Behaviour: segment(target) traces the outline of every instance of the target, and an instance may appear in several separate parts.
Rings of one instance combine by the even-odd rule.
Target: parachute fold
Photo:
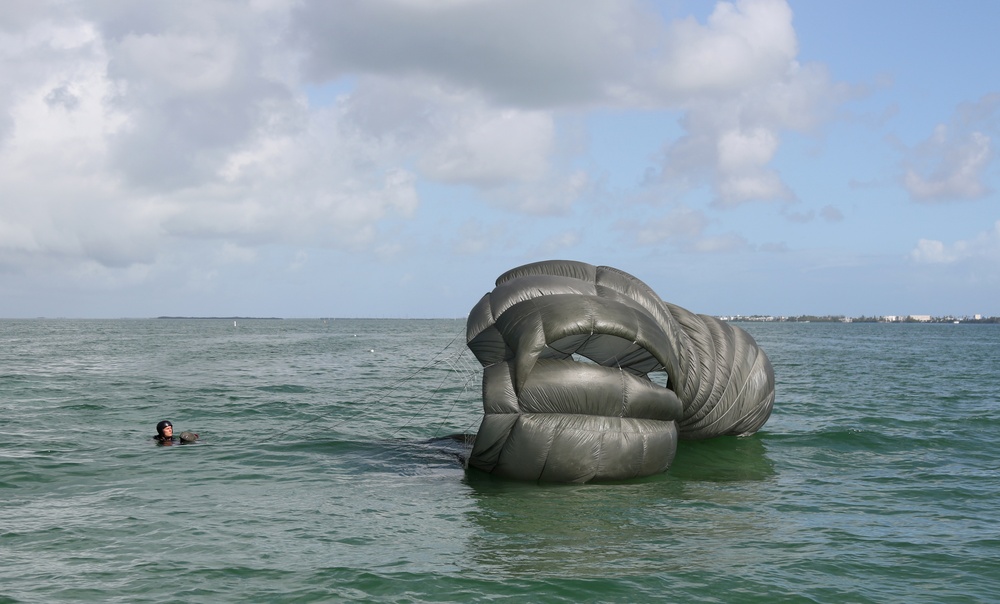
[[[467,321],[467,345],[483,366],[484,415],[468,465],[509,478],[559,482],[630,479],[666,471],[674,459],[678,438],[701,439],[724,435],[747,435],[755,432],[768,420],[774,403],[774,375],[769,359],[747,332],[728,323],[664,302],[642,281],[618,269],[571,261],[544,261],[515,268],[500,276],[493,291],[485,295],[472,310]]]

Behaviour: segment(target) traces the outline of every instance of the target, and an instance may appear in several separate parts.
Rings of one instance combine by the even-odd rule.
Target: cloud
[[[569,216],[595,185],[589,171],[562,146],[564,124],[594,109],[641,109],[683,116],[684,136],[666,144],[658,180],[671,188],[711,186],[720,208],[758,199],[792,200],[795,195],[772,167],[785,130],[809,131],[823,122],[837,90],[821,66],[799,65],[790,8],[782,0],[721,1],[704,24],[692,19],[668,22],[643,3],[601,3],[582,12],[575,2],[374,0],[362,3],[274,2],[248,4],[181,2],[139,6],[129,3],[54,3],[9,10],[0,31],[0,270],[28,273],[40,267],[76,275],[96,271],[133,280],[177,267],[197,248],[207,263],[261,262],[265,245],[399,254],[402,244],[386,245],[384,234],[419,216],[432,202],[422,186],[428,183],[467,190],[469,202],[533,216]],[[702,241],[705,216],[675,214],[666,222],[636,226],[645,241],[684,241],[691,249],[731,247],[734,241]],[[308,91],[346,81],[336,97],[317,104]],[[554,245],[572,245],[568,234]]]
[[[227,264],[251,264],[257,257],[257,252],[253,249],[227,242],[222,247],[217,255],[220,263]]]
[[[809,210],[805,212],[797,212],[786,210],[782,212],[790,222],[803,224],[813,221],[818,215],[820,219],[830,223],[843,221],[844,217],[841,211],[836,207],[832,205],[825,205],[817,212],[814,210]]]
[[[582,240],[582,236],[580,232],[576,231],[564,231],[552,235],[541,241],[531,251],[530,257],[540,258],[565,257],[571,253],[567,252],[579,245]]]
[[[184,31],[175,31],[168,19],[141,33],[130,32],[119,38],[107,38],[105,43],[109,53],[107,77],[121,84],[110,102],[129,117],[126,124],[112,140],[111,155],[115,166],[131,185],[167,192],[210,183],[231,154],[252,141],[264,125],[292,121],[301,108],[292,103],[294,92],[266,67],[262,47],[251,38],[274,36],[266,13],[238,15],[233,11],[209,10],[191,19]]]
[[[452,253],[463,256],[480,254],[489,250],[508,247],[511,243],[508,239],[508,230],[500,222],[494,222],[488,225],[478,220],[467,220],[456,229],[454,241],[451,246]]]
[[[551,114],[545,112],[516,110],[495,111],[483,106],[466,108],[451,112],[449,123],[442,126],[440,135],[418,159],[418,165],[423,175],[437,181],[448,183],[470,184],[489,188],[509,183],[537,181],[545,175],[554,140],[554,124]]]
[[[982,181],[984,170],[992,158],[991,138],[980,132],[972,132],[958,140],[949,140],[945,126],[939,126],[930,140],[926,141],[924,149],[928,155],[934,155],[937,165],[928,171],[926,177],[913,168],[907,169],[903,179],[903,185],[914,199],[920,201],[952,201],[958,199],[976,199],[984,196],[990,191]]]
[[[958,240],[950,245],[938,240],[920,239],[909,255],[910,260],[919,264],[927,264],[948,265],[966,261],[986,262],[995,265],[1000,259],[1000,221],[996,221],[991,230],[985,231],[968,240]]]
[[[844,218],[843,213],[839,209],[832,205],[825,205],[820,211],[820,216],[828,222],[841,222]]]
[[[744,237],[735,233],[713,234],[707,233],[712,222],[702,211],[677,203],[663,216],[642,221],[631,220],[622,220],[617,222],[614,227],[623,239],[639,245],[652,247],[665,245],[679,251],[703,253],[723,253],[749,250],[753,248]]]
[[[784,1],[756,0],[733,3],[719,1],[704,26],[691,18],[679,20],[669,25],[663,37],[662,52],[652,69],[656,88],[665,97],[720,95],[727,96],[739,93],[765,82],[779,80],[785,76],[797,52],[797,40],[791,24],[792,12]]]
[[[804,224],[812,221],[815,217],[815,211],[811,210],[805,212],[798,212],[788,211],[782,212],[790,222]]]
[[[579,11],[573,2],[463,2],[429,3],[398,0],[386,0],[340,6],[305,4],[293,16],[304,41],[306,75],[317,81],[328,81],[359,70],[382,78],[404,80],[411,90],[446,89],[479,93],[480,114],[472,117],[480,128],[451,130],[455,140],[440,139],[421,162],[428,176],[451,181],[463,178],[485,184],[507,175],[504,166],[523,168],[522,175],[538,174],[541,156],[550,152],[552,115],[566,107],[629,107],[685,112],[685,136],[667,146],[658,181],[690,189],[707,182],[716,193],[716,204],[724,208],[752,200],[795,200],[794,194],[770,165],[776,154],[782,130],[812,131],[828,118],[832,109],[846,94],[819,65],[799,65],[795,59],[798,51],[791,10],[783,0],[746,0],[719,3],[704,24],[690,18],[667,23],[637,4],[604,2],[594,10]],[[504,144],[477,145],[498,140],[490,130],[514,118]],[[424,100],[413,113],[427,120],[439,103]],[[523,151],[515,162],[509,151]],[[486,166],[480,158],[492,158],[493,166]],[[517,44],[511,44],[511,32],[517,32]]]
[[[597,102],[608,98],[629,79],[638,45],[637,33],[648,29],[649,15],[633,3],[601,3],[582,11],[570,0],[539,3],[528,0],[512,0],[508,2],[415,2],[411,0],[379,0],[335,5],[322,2],[303,3],[293,13],[293,28],[304,52],[304,75],[314,82],[328,81],[352,72],[395,78],[422,79],[429,84],[480,91],[490,103],[508,107],[539,108]]]
[[[670,210],[667,214],[655,219],[641,222],[625,221],[618,225],[618,230],[630,233],[640,245],[653,245],[666,242],[672,242],[679,245],[685,245],[697,240],[701,237],[711,222],[703,212],[683,205],[678,205]]]
[[[751,249],[749,242],[741,235],[734,233],[721,234],[723,235],[707,237],[699,240],[695,242],[691,249],[695,251],[706,253],[725,253],[745,251]]]
[[[14,93],[0,98],[13,124],[0,151],[0,232],[0,262],[26,270],[26,258],[58,262],[68,270],[81,270],[91,262],[113,269],[163,261],[178,241],[216,241],[219,262],[232,256],[230,245],[251,246],[269,242],[351,248],[372,244],[380,222],[411,217],[418,204],[413,173],[403,168],[395,153],[373,138],[361,136],[347,122],[345,107],[309,112],[300,94],[271,73],[258,39],[266,39],[271,15],[213,4],[213,11],[192,11],[183,17],[190,30],[182,35],[171,29],[180,12],[139,18],[107,13],[34,23],[26,33],[0,44],[5,74]]]
[[[705,26],[687,20],[673,26],[682,33],[675,40],[697,40],[667,59],[700,66],[702,74],[662,79],[666,86],[660,91],[662,100],[675,99],[686,112],[681,121],[685,134],[665,146],[661,169],[654,179],[673,188],[691,189],[707,183],[714,192],[714,204],[723,209],[751,201],[794,201],[797,197],[770,165],[779,150],[782,131],[814,132],[833,115],[834,108],[851,94],[849,88],[832,82],[826,69],[817,64],[803,65],[796,60],[797,44],[788,6],[783,2],[757,2],[719,3]]]
[[[996,131],[997,117],[1000,113],[1000,93],[986,96],[974,103],[967,103],[960,106],[949,124],[937,124],[931,136],[906,152],[902,184],[913,200],[924,202],[944,202],[982,198],[991,192],[985,181],[986,171],[994,157],[992,138]]]
[[[484,193],[484,198],[494,205],[532,216],[564,216],[568,214],[573,204],[581,197],[591,184],[587,173],[581,170],[566,174],[553,173],[538,181],[527,183],[517,183]]]

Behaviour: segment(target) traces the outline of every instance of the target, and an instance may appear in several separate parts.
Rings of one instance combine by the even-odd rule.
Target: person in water
[[[170,445],[176,442],[183,444],[194,443],[198,438],[198,434],[191,432],[181,432],[179,436],[174,436],[172,423],[168,420],[163,420],[156,425],[157,435],[153,437],[159,444]]]

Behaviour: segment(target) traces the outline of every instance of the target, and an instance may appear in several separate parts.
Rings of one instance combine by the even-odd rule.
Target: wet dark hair
[[[172,423],[167,420],[163,420],[158,423],[156,427],[158,435],[163,438],[163,432],[164,428],[168,426],[172,427]]]

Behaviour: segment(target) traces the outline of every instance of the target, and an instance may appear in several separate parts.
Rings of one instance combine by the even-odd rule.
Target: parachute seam
[[[626,406],[627,402],[627,393],[626,391],[627,383],[624,377],[624,371],[619,363],[617,367],[619,371],[619,375],[621,384],[622,399],[621,402],[620,417],[625,417]]]
[[[585,482],[591,480],[597,476],[600,476],[603,469],[603,465],[604,459],[603,452],[606,436],[607,438],[607,432],[602,431],[599,436],[598,441],[598,448],[594,472],[591,476],[589,476]]]
[[[733,429],[738,427],[749,418],[760,412],[759,406],[750,410],[742,409],[743,405],[739,404],[744,402],[746,389],[758,364],[760,356],[759,351],[754,352],[754,361],[750,365],[751,369],[744,378],[742,383],[737,393],[733,398],[734,403],[726,409],[722,414],[712,421],[704,426],[700,426],[701,431],[702,430],[715,426],[728,419],[734,414],[739,417],[730,423],[725,433],[730,433]],[[732,382],[732,378],[727,384],[727,389]]]
[[[539,471],[536,481],[541,481],[545,473],[545,470],[548,464],[552,447],[556,439],[557,430],[560,434],[564,430],[564,426],[560,423],[551,433],[544,451],[545,458]],[[520,421],[520,416],[517,420]]]
[[[708,375],[701,376],[699,381],[711,383],[704,396],[697,398],[698,404],[685,407],[682,422],[678,424],[683,426],[686,433],[690,434],[704,429],[701,423],[724,398],[733,376],[733,364],[735,360],[735,350],[732,340],[732,331],[726,323],[718,323],[713,326],[701,319],[703,327],[708,330],[709,336],[705,341],[706,345],[711,345],[711,349],[706,351],[712,364],[712,368]],[[728,368],[724,384],[719,379],[722,366]],[[702,395],[700,386],[694,396]],[[697,351],[697,346],[693,346],[691,351]],[[717,338],[722,339],[721,345]],[[696,341],[691,337],[692,344]]]

